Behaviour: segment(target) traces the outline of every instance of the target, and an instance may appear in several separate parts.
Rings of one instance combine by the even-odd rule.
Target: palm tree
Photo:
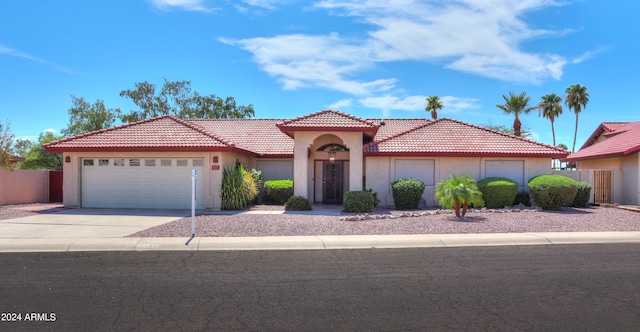
[[[537,107],[528,107],[530,97],[526,96],[526,92],[523,91],[521,94],[515,94],[509,91],[509,95],[508,99],[505,95],[501,96],[505,99],[505,105],[496,105],[496,107],[500,108],[507,114],[514,114],[515,118],[513,126],[515,136],[521,136],[521,123],[519,119],[519,114],[524,113],[526,114]]]
[[[483,205],[482,193],[478,188],[474,179],[464,175],[458,175],[450,178],[439,183],[436,188],[435,198],[439,200],[440,204],[444,207],[449,208],[453,208],[457,217],[465,216],[469,204],[474,204]]]
[[[432,119],[436,120],[437,118],[437,110],[439,110],[443,108],[443,106],[442,102],[438,96],[431,96],[427,98],[426,97],[427,103],[425,110],[426,111],[431,111],[431,113]]]
[[[565,103],[569,109],[575,113],[576,117],[574,137],[572,152],[575,152],[575,148],[578,128],[578,116],[582,109],[587,107],[585,106],[589,101],[589,95],[586,90],[587,88],[578,84],[574,84],[576,85],[572,85],[565,90],[566,95],[565,98]]]
[[[562,98],[552,93],[541,97],[541,101],[538,105],[539,113],[542,117],[549,119],[551,123],[552,134],[553,138],[553,146],[556,146],[556,142],[554,126],[554,122],[557,117],[562,113],[562,105],[561,107]]]

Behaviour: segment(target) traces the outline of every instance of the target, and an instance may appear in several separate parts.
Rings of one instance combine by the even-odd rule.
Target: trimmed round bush
[[[394,200],[395,208],[399,210],[417,209],[425,189],[424,183],[414,178],[409,178],[407,179],[400,179],[392,183],[392,195]]]
[[[578,189],[578,183],[574,180],[568,177],[555,174],[557,175],[543,175],[537,176],[531,179],[528,184],[533,201],[544,210],[559,210],[561,207],[570,206],[573,201]]]
[[[289,198],[285,204],[285,210],[290,211],[307,211],[312,210],[312,206],[310,202],[307,198],[300,196],[293,196]]]
[[[269,204],[284,204],[289,198],[293,196],[293,180],[269,180],[264,182],[264,195],[263,199],[264,203]]]
[[[590,195],[592,187],[588,182],[578,182],[578,189],[571,206],[576,207],[587,207],[590,197]]]
[[[519,187],[518,183],[510,179],[502,177],[488,177],[477,182],[478,189],[482,192],[482,196],[486,207],[493,209],[512,205],[516,197]]]
[[[374,195],[369,191],[350,191],[345,193],[343,199],[343,212],[364,213],[373,211],[375,203]]]

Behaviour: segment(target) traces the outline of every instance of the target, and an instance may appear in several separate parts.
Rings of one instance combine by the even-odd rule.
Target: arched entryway
[[[333,204],[342,204],[344,192],[347,191],[349,184],[349,149],[343,144],[341,139],[334,135],[325,135],[318,138],[316,145],[328,139],[331,141],[315,149],[314,170],[314,202],[318,203]]]

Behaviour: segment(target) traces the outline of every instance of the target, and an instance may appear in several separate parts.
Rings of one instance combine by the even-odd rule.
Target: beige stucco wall
[[[640,205],[640,153],[637,153],[624,157],[606,158],[595,160],[585,160],[577,162],[579,170],[587,170],[590,174],[589,181],[593,186],[593,171],[600,170],[609,170],[613,171],[612,176],[612,203]]]
[[[485,177],[485,162],[489,160],[520,160],[524,161],[524,175],[525,183],[532,177],[543,174],[550,174],[551,170],[551,160],[544,158],[490,158],[470,157],[466,158],[446,157],[366,157],[366,183],[367,187],[378,193],[381,206],[392,206],[394,205],[390,183],[395,180],[395,161],[400,159],[404,160],[411,159],[431,159],[435,161],[434,170],[434,184],[426,186],[423,196],[428,207],[434,207],[439,205],[434,198],[435,190],[437,184],[453,175],[467,175],[477,180],[479,180]],[[522,189],[527,190],[526,185]]]
[[[11,170],[4,168],[0,168],[0,205],[38,203],[45,203],[49,202],[49,171],[45,170]]]
[[[249,168],[255,167],[255,159],[238,154],[232,153],[208,152],[73,152],[63,154],[63,162],[68,156],[71,162],[64,162],[63,169],[64,173],[63,184],[63,203],[65,207],[80,207],[82,203],[81,200],[82,195],[81,190],[81,162],[82,158],[132,158],[136,157],[145,158],[204,158],[204,174],[198,174],[198,181],[204,181],[204,207],[207,209],[220,209],[221,205],[220,198],[220,188],[222,181],[222,173],[225,165],[233,165],[237,159],[246,163]],[[218,157],[218,163],[213,162],[213,157]],[[214,164],[220,166],[218,170],[213,169]]]

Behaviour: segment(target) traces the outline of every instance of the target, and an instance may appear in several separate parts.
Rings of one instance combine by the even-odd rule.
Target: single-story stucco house
[[[638,122],[604,122],[599,125],[578,151],[569,155],[565,160],[571,162],[577,162],[577,167],[580,172],[586,173],[585,179],[593,185],[593,203],[615,203],[635,205],[640,205],[640,121]]]
[[[528,179],[537,175],[550,173],[551,159],[567,157],[566,150],[451,119],[365,119],[333,110],[326,110],[291,119],[213,119],[187,120],[169,116],[162,116],[64,139],[46,144],[45,150],[64,154],[64,205],[68,207],[141,208],[190,208],[191,176],[193,168],[197,171],[197,208],[217,209],[221,208],[220,193],[223,169],[232,165],[238,160],[253,168],[261,170],[265,179],[294,179],[294,194],[303,196],[315,203],[341,203],[344,192],[363,189],[363,182],[377,193],[382,206],[394,206],[390,184],[397,179],[413,177],[426,183],[424,198],[428,206],[435,206],[434,193],[436,184],[452,175],[465,174],[477,179],[493,176],[504,176],[516,180],[524,190]]]

